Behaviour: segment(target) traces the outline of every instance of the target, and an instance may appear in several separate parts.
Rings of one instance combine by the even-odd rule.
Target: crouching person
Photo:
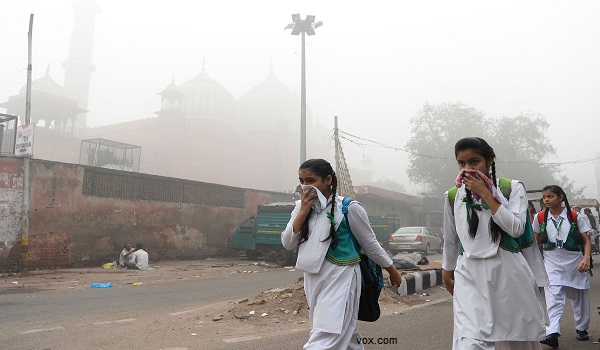
[[[143,270],[147,270],[148,268],[149,261],[148,257],[148,253],[144,250],[141,243],[137,243],[135,250],[131,255],[131,259],[126,264],[127,269]]]

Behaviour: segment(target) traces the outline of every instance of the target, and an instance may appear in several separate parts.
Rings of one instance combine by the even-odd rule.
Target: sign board
[[[35,124],[19,125],[17,131],[15,146],[15,155],[20,156],[29,157],[33,155],[33,148],[34,130]]]

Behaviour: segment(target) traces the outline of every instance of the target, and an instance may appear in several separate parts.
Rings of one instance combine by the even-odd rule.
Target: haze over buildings
[[[188,1],[154,2],[98,1],[101,12],[97,15],[91,60],[96,70],[91,75],[87,109],[87,125],[93,127],[153,117],[162,107],[160,93],[172,82],[179,87],[205,73],[239,103],[250,90],[272,75],[299,97],[300,75],[300,39],[283,30],[292,13],[313,14],[326,24],[307,40],[307,93],[313,121],[325,131],[318,145],[331,154],[327,133],[333,126],[333,115],[340,116],[340,127],[350,133],[402,148],[410,135],[410,120],[425,103],[462,102],[493,117],[512,116],[528,111],[544,115],[550,123],[549,135],[557,150],[556,156],[544,161],[563,162],[594,157],[600,150],[598,139],[600,128],[599,70],[600,46],[597,37],[600,27],[596,18],[600,5],[592,1],[550,3],[541,1],[489,3],[470,1],[451,3],[437,1],[424,3],[402,2],[386,6],[353,6],[345,2],[226,1],[211,3]],[[0,24],[2,59],[0,63],[0,101],[16,95],[25,83],[27,55],[27,32],[29,13],[34,13],[34,80],[45,76],[48,65],[52,79],[62,85],[69,85],[62,62],[69,62],[69,48],[73,25],[71,1],[30,1],[8,0],[0,4],[3,20]],[[344,143],[346,156],[352,169],[371,167],[374,180],[387,178],[404,184],[409,193],[418,193],[420,188],[410,185],[405,172],[406,154],[378,148],[362,148],[350,143]],[[597,197],[594,162],[564,165],[565,173],[580,186],[587,186],[586,196]],[[290,155],[289,175],[293,183],[297,157]],[[238,127],[243,127],[243,119],[231,121]]]

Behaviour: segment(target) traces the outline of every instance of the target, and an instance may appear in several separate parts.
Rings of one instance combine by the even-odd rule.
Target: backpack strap
[[[537,212],[537,219],[539,224],[541,225],[545,222],[544,221],[545,210],[544,210]]]
[[[500,177],[498,183],[499,188],[504,197],[508,200],[509,200],[510,194],[512,191],[512,180],[507,178]]]
[[[341,209],[343,214],[344,214],[346,221],[349,219],[347,217],[348,209],[349,204],[354,200],[350,197],[345,197],[342,202],[342,207]]]
[[[578,216],[579,213],[577,211],[573,210],[571,210],[571,213],[573,218],[573,222],[576,224],[577,224]]]
[[[455,186],[448,190],[448,201],[451,208],[452,213],[454,216],[454,203],[458,190],[459,189]]]

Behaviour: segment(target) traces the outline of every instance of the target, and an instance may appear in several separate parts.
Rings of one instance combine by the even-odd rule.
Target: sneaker
[[[587,331],[582,331],[576,330],[577,336],[577,340],[581,341],[585,341],[589,340],[589,336]]]
[[[553,333],[548,335],[547,335],[545,339],[539,342],[546,345],[547,345],[551,348],[554,349],[558,348],[559,345],[558,338],[561,335],[557,333]]]

